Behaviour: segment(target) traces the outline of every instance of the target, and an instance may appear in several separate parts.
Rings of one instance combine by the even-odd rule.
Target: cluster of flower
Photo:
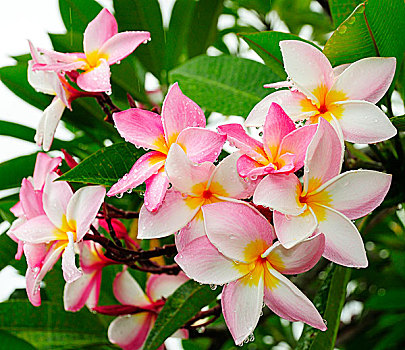
[[[221,297],[223,315],[236,344],[242,344],[253,332],[261,315],[263,302],[277,315],[291,321],[302,321],[323,331],[327,327],[312,302],[283,275],[294,275],[308,271],[323,257],[340,265],[359,268],[368,266],[362,238],[352,220],[368,214],[382,202],[390,186],[391,175],[369,170],[355,170],[340,174],[344,151],[344,142],[373,143],[388,139],[396,134],[396,130],[382,111],[375,105],[389,88],[395,69],[395,58],[366,58],[349,65],[332,68],[326,57],[316,48],[300,41],[282,41],[280,45],[289,81],[268,85],[277,88],[289,88],[272,93],[254,107],[247,119],[246,126],[263,127],[262,141],[250,137],[239,124],[221,125],[216,132],[206,129],[206,119],[200,107],[182,93],[177,84],[171,86],[163,103],[161,115],[137,107],[114,114],[113,119],[121,136],[138,147],[151,150],[137,160],[132,169],[109,190],[108,196],[120,195],[146,182],[144,203],[140,211],[138,239],[160,238],[174,234],[178,253],[175,260],[188,277],[205,284],[224,285]],[[61,159],[39,154],[33,178],[23,180],[19,202],[12,211],[19,218],[9,232],[22,244],[28,262],[27,291],[33,305],[40,305],[39,283],[62,254],[62,267],[67,284],[65,290],[65,308],[74,312],[85,305],[97,309],[102,267],[116,262],[105,257],[97,243],[82,240],[92,224],[97,226],[96,216],[106,194],[102,186],[85,187],[74,193],[66,182],[53,182],[58,176],[55,171]],[[29,72],[30,82],[42,92],[56,92],[57,98],[52,104],[70,107],[71,100],[81,96],[110,90],[109,66],[124,58],[149,37],[149,33],[141,32],[118,33],[115,18],[104,9],[89,25],[84,34],[84,54],[61,54],[32,48],[33,61]],[[141,347],[165,297],[188,278],[184,275],[151,277],[147,283],[147,297],[125,269],[114,281],[114,294],[125,307],[118,314],[134,314],[130,317],[119,316],[109,327],[109,339],[124,348],[135,349]],[[37,142],[49,149],[60,114],[46,112],[37,133]],[[218,165],[213,165],[227,140],[239,150],[225,157]],[[81,271],[74,264],[74,243],[79,244]],[[85,91],[81,92],[70,86],[65,75]],[[296,174],[303,167],[302,183]],[[120,238],[129,239],[123,229]]]

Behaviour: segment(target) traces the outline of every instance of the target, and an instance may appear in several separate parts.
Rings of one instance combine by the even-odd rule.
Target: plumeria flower
[[[263,133],[263,143],[247,135],[240,124],[230,124],[219,126],[218,131],[227,135],[228,141],[240,150],[243,154],[239,159],[237,165],[239,175],[243,177],[255,177],[270,174],[295,172],[303,166],[306,149],[316,130],[316,125],[311,125],[305,126],[297,129],[293,121],[289,118],[278,104],[272,103],[267,113]]]
[[[67,182],[53,182],[59,176],[52,172],[47,178],[43,191],[43,209],[45,214],[32,218],[16,228],[13,232],[17,238],[29,244],[24,249],[29,268],[26,275],[27,293],[34,306],[40,304],[39,290],[40,284],[45,274],[51,269],[58,259],[62,256],[62,266],[64,278],[68,282],[72,282],[80,277],[81,273],[75,265],[75,257],[74,244],[80,241],[87,232],[94,220],[105,195],[105,189],[100,186],[91,186],[82,188],[74,194]]]
[[[304,168],[303,189],[299,180],[294,174],[269,176],[262,180],[257,187],[253,197],[253,203],[274,209],[274,223],[278,238],[282,245],[288,248],[312,235],[315,230],[323,233],[326,239],[324,257],[336,263],[351,267],[366,267],[368,263],[362,239],[356,227],[351,221],[369,213],[381,203],[389,189],[391,182],[391,175],[369,170],[359,170],[349,171],[339,175],[341,168],[341,162],[343,151],[339,138],[332,126],[322,118],[320,118],[317,131],[307,150]]]
[[[64,294],[64,308],[68,311],[79,311],[85,304],[90,310],[97,306],[99,298],[102,274],[102,269],[109,265],[116,264],[116,262],[104,256],[100,245],[92,241],[83,241],[79,243],[80,247],[80,266],[83,273],[81,277],[70,283],[65,283]]]
[[[233,201],[248,198],[252,195],[256,184],[254,181],[246,180],[240,177],[237,172],[236,164],[240,154],[236,152],[227,157],[217,166],[210,162],[198,164],[191,162],[181,147],[173,143],[168,155],[165,168],[172,187],[168,192],[162,205],[157,212],[151,213],[143,205],[140,211],[138,233],[138,238],[142,239],[159,238],[173,234],[179,230],[183,229],[176,238],[176,246],[179,251],[190,241],[204,234],[204,223],[201,208],[207,204],[222,201]]]
[[[35,90],[43,93],[55,96],[50,105],[45,109],[37,129],[35,140],[38,146],[43,146],[44,151],[49,151],[53,140],[56,129],[66,107],[72,110],[71,105],[72,101],[80,97],[89,96],[89,93],[79,91],[70,85],[63,74],[50,71],[34,71],[33,66],[37,64],[42,64],[51,63],[51,60],[47,57],[39,54],[39,51],[29,42],[32,59],[28,63],[28,81]]]
[[[204,128],[206,124],[204,113],[198,105],[182,93],[176,82],[170,88],[163,103],[161,116],[152,112],[136,108],[117,113],[113,117],[117,128],[121,136],[138,147],[142,147],[153,150],[139,158],[129,172],[110,189],[107,195],[111,196],[123,193],[146,182],[145,207],[150,211],[156,211],[165,197],[169,182],[164,170],[167,155],[171,146],[175,143],[181,146],[191,160],[198,163],[206,161],[212,162],[216,160],[226,139],[226,136]]]
[[[80,70],[84,71],[77,76],[77,85],[82,89],[86,91],[96,92],[111,91],[110,76],[110,66],[116,63],[123,59],[133,52],[141,43],[146,42],[150,39],[150,32],[132,31],[118,33],[117,23],[114,17],[107,9],[103,9],[94,20],[89,23],[84,33],[84,39],[83,43],[84,53],[61,53],[53,51],[44,50],[40,50],[45,56],[52,60],[52,63],[37,63],[33,65],[33,70],[39,70],[61,72],[67,72]]]
[[[268,87],[290,87],[290,90],[277,91],[269,95],[256,105],[250,113],[246,121],[246,126],[263,126],[265,113],[273,102],[280,104],[289,116],[295,120],[309,120],[311,124],[318,123],[320,117],[333,124],[339,134],[345,140],[358,143],[373,143],[389,139],[395,135],[397,131],[385,114],[375,105],[386,93],[394,77],[396,58],[365,58],[343,67],[338,67],[334,70],[326,56],[316,48],[309,44],[299,41],[289,40],[280,42],[280,46],[283,57],[285,70],[289,77],[289,81],[284,83],[269,84]]]
[[[300,243],[288,250],[282,247],[279,242],[273,243],[276,238],[274,230],[265,217],[247,204],[223,202],[203,206],[203,211],[207,236],[200,237],[191,242],[176,256],[175,260],[187,275],[198,282],[219,285],[226,284],[223,289],[221,299],[224,318],[236,344],[241,345],[253,332],[258,322],[262,309],[263,301],[274,313],[290,321],[302,321],[321,330],[326,330],[326,326],[316,308],[306,296],[282,274],[292,275],[308,271],[318,262],[324,250],[324,235],[319,235]]]
[[[58,168],[62,160],[60,157],[52,158],[44,153],[38,153],[34,169],[33,176],[23,179],[20,191],[20,201],[15,204],[10,210],[17,219],[12,224],[7,234],[15,241],[18,243],[18,249],[15,257],[18,261],[23,253],[23,248],[24,242],[17,239],[13,232],[17,227],[27,221],[27,220],[44,214],[42,201],[43,189],[45,182],[47,176]]]
[[[141,349],[149,333],[153,326],[159,312],[164,304],[164,299],[168,298],[177,288],[189,279],[182,273],[176,276],[170,275],[153,275],[148,279],[146,287],[146,295],[144,292],[128,271],[124,270],[123,272],[119,273],[114,281],[113,287],[114,295],[123,305],[106,306],[106,307],[101,306],[94,309],[99,312],[120,315],[110,325],[108,329],[108,337],[110,341],[125,350],[134,350]],[[179,337],[185,338],[189,335],[186,330],[181,330],[172,335]],[[164,349],[163,345],[158,350]]]

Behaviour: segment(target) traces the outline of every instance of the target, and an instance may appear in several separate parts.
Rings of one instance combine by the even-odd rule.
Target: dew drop
[[[250,334],[249,339],[250,342],[254,342],[255,340],[254,334],[252,334],[254,333]]]
[[[205,327],[199,327],[197,330],[198,334],[199,332],[200,334],[205,332]]]
[[[210,284],[210,289],[212,290],[216,290],[217,289],[217,285],[213,284]]]
[[[115,197],[120,199],[121,198],[123,197],[123,193],[117,193],[115,196]]]
[[[133,189],[131,188],[126,191],[128,194],[132,193]]]
[[[111,95],[112,93],[112,91],[110,90],[108,90],[104,92],[108,95]]]

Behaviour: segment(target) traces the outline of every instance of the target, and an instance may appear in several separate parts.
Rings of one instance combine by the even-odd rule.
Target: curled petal
[[[37,157],[33,174],[33,185],[35,190],[42,190],[46,180],[48,174],[56,170],[61,163],[63,158],[57,157],[53,158],[49,157],[46,153],[39,152]]]
[[[77,79],[77,85],[82,89],[86,91],[94,92],[98,92],[111,91],[110,76],[111,74],[109,66],[105,59],[100,59],[96,67],[90,69],[80,74]]]
[[[175,241],[176,247],[179,252],[192,241],[195,239],[206,235],[205,230],[204,224],[204,220],[202,215],[202,211],[197,213],[190,223],[188,223],[185,227],[180,230],[178,234],[175,235]]]
[[[66,282],[70,283],[76,280],[81,277],[82,273],[76,266],[75,261],[74,240],[72,231],[67,233],[68,238],[68,242],[62,255],[62,265],[63,275]]]
[[[151,302],[134,278],[130,274],[127,270],[125,270],[117,274],[113,284],[113,288],[114,294],[118,301],[125,305],[131,305],[141,307],[151,304]]]
[[[88,300],[89,300],[91,296],[91,300],[88,306],[91,308],[97,305],[100,288],[101,278],[101,270],[93,273],[89,274],[84,273],[80,278],[70,283],[65,283],[64,294],[64,307],[66,311],[72,311],[74,312],[79,310],[88,304]]]
[[[153,175],[146,180],[145,181],[146,189],[144,197],[144,202],[145,206],[148,210],[152,212],[157,211],[160,207],[163,201],[166,194],[169,183],[167,176],[162,167],[157,174]]]
[[[148,279],[146,287],[146,293],[150,299],[150,300],[155,301],[159,300],[163,298],[167,299],[177,288],[189,280],[183,272],[178,275],[168,275],[164,274],[160,275],[153,275]]]

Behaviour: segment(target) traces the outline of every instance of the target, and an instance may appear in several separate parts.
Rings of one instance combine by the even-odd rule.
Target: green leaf
[[[102,9],[102,6],[94,0],[59,0],[59,5],[61,16],[67,30],[71,32],[74,27],[74,31],[79,32],[84,32],[89,22],[93,20]]]
[[[189,57],[193,57],[202,54],[206,53],[207,48],[215,41],[217,33],[217,25],[219,16],[222,12],[224,0],[199,0],[196,6],[193,17],[196,24],[191,26],[189,30],[188,47],[188,51]]]
[[[191,279],[178,288],[167,300],[163,308],[160,312],[157,318],[153,328],[149,334],[144,346],[144,350],[153,350],[157,348],[169,337],[205,306],[213,301],[221,291],[221,289],[211,290],[208,285],[201,285]]]
[[[58,180],[65,181],[84,183],[98,184],[106,186],[110,186],[117,182],[121,177],[129,171],[139,157],[146,152],[137,149],[134,145],[128,143],[119,143],[103,148],[81,161],[77,166],[60,177]]]
[[[397,116],[390,119],[391,121],[398,130],[399,131],[405,131],[405,115],[401,115],[403,116]]]
[[[11,261],[14,260],[15,255],[17,251],[17,244],[6,234],[4,233],[0,235],[0,249],[2,253],[0,255],[0,271],[5,267],[10,264]]]
[[[264,60],[265,64],[269,66],[280,78],[285,80],[287,77],[283,64],[283,59],[279,45],[279,42],[283,40],[299,40],[310,44],[319,49],[316,45],[293,34],[274,31],[263,31],[265,32],[251,33],[242,33],[238,35],[244,39],[250,47],[252,49]]]
[[[14,66],[9,66],[0,68],[0,79],[7,87],[10,90],[19,97],[28,103],[42,110],[44,110],[50,103],[52,98],[50,96],[40,93],[36,92],[32,86],[28,83],[27,78],[27,72],[28,66],[26,62],[21,62]]]
[[[29,343],[22,339],[2,330],[0,330],[0,335],[1,341],[0,346],[0,350],[7,350],[11,349],[16,350],[35,350],[36,348]]]
[[[0,164],[0,190],[12,188],[20,187],[22,179],[32,175],[36,159],[36,153],[29,155],[23,156],[4,162]]]
[[[334,28],[336,28],[353,12],[356,7],[363,0],[329,0],[329,5],[334,25]]]
[[[327,277],[321,287],[314,301],[314,303],[327,322],[328,329],[324,332],[306,325],[305,325],[303,333],[298,343],[296,350],[316,350],[320,349],[325,350],[333,350],[336,339],[339,326],[341,313],[346,297],[346,289],[350,276],[351,269],[332,264]]]
[[[84,309],[76,313],[69,313],[64,311],[62,304],[58,304],[46,301],[43,301],[40,308],[33,307],[28,301],[22,300],[11,300],[6,302],[0,303],[0,329],[7,331],[23,339],[32,344],[39,349],[53,349],[57,347],[63,348],[81,348],[87,345],[104,344],[109,344],[107,337],[107,331],[97,316]]]
[[[185,64],[173,70],[169,74],[169,78],[171,82],[178,81],[184,94],[192,99],[201,106],[211,111],[219,112],[226,115],[240,115],[246,117],[252,108],[263,98],[274,90],[268,89],[264,89],[263,84],[271,82],[278,81],[279,77],[275,75],[270,68],[257,62],[246,59],[223,55],[223,56],[212,57],[203,55],[186,62]]]
[[[396,74],[398,74],[402,63],[405,49],[405,41],[403,38],[403,33],[405,26],[405,6],[403,0],[393,0],[387,1],[373,0],[369,0],[359,5],[355,10],[337,29],[325,45],[324,52],[334,66],[341,64],[353,62],[362,58],[373,56],[389,57],[396,56],[397,64]],[[389,18],[389,25],[387,25],[387,18]]]
[[[152,40],[145,45],[142,45],[136,49],[135,54],[141,62],[158,80],[162,80],[162,72],[164,64],[165,44],[162,16],[159,4],[157,0],[114,0],[115,16],[119,26],[119,31],[130,31],[137,30],[150,32]]]
[[[188,38],[189,30],[192,26],[192,22],[194,19],[194,10],[196,6],[196,1],[184,0],[177,0],[174,4],[168,30],[166,37],[166,70],[169,71],[180,63],[184,62],[187,57],[187,48],[186,46]]]
[[[396,289],[390,289],[386,291],[384,295],[375,295],[371,297],[365,304],[368,309],[377,310],[405,310],[405,300],[404,298],[405,288],[398,288]]]

